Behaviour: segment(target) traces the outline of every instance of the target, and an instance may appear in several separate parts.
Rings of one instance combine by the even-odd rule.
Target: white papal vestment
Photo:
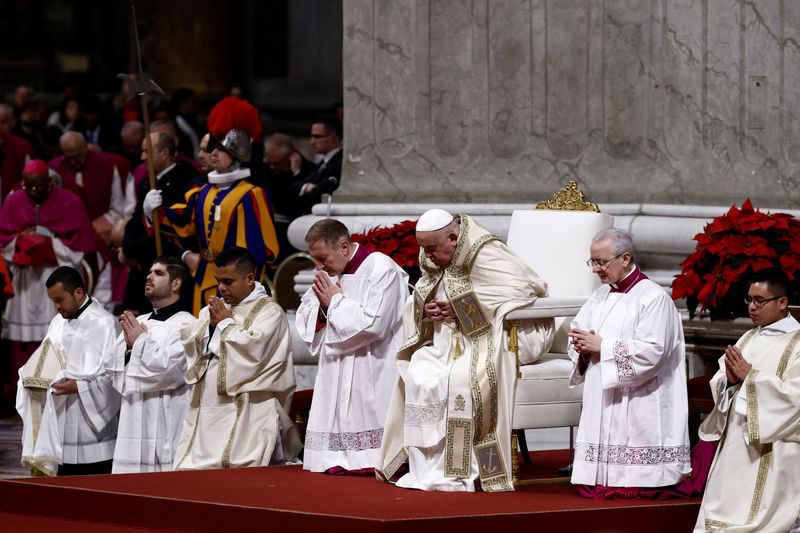
[[[66,378],[77,380],[78,393],[64,396],[52,396],[52,387],[43,392],[24,387],[21,368],[17,396],[17,409],[23,420],[23,440],[22,463],[46,475],[56,475],[59,463],[84,464],[111,460],[114,452],[120,397],[114,388],[107,370],[119,327],[117,319],[96,302],[90,299],[77,318],[67,320],[59,314],[52,319],[43,344],[49,343],[51,349],[64,358],[65,368],[56,375],[54,381]],[[41,419],[37,436],[34,431],[40,415]],[[36,409],[40,404],[44,411]],[[32,357],[38,357],[39,350]]]
[[[473,491],[478,477],[483,491],[513,491],[511,479],[511,420],[516,379],[516,356],[509,350],[503,327],[504,317],[511,311],[529,305],[547,293],[547,284],[505,245],[466,215],[461,215],[459,240],[451,265],[439,270],[420,253],[420,262],[425,272],[406,306],[403,319],[406,341],[398,356],[398,381],[390,406],[382,450],[379,478],[389,480],[407,458],[410,472],[397,481],[397,486],[427,490]],[[553,320],[523,322],[520,341],[535,360],[550,347],[553,335]],[[436,323],[422,317],[424,304],[435,299],[449,300],[458,318],[450,323]]]
[[[328,308],[325,326],[317,330],[319,303],[311,288],[304,294],[296,318],[297,330],[312,354],[319,359],[313,399],[305,438],[304,469],[319,472],[338,466],[349,471],[377,467],[384,430],[386,414],[397,374],[395,356],[403,342],[402,329],[403,306],[408,294],[408,276],[392,259],[381,253],[373,252],[367,256],[353,274],[344,274],[339,277],[342,292],[333,297]]]
[[[147,327],[147,331],[137,338],[130,350],[126,364],[126,345],[124,334],[119,335],[116,342],[111,373],[115,387],[122,397],[117,438],[112,473],[171,471],[183,421],[185,416],[190,389],[184,378],[187,364],[186,357],[180,337],[182,327],[194,323],[195,317],[188,312],[179,311],[164,321],[151,319],[152,312],[140,316],[136,319]]]
[[[710,382],[716,406],[700,427],[700,439],[720,442],[709,474],[695,532],[755,533],[788,532],[800,514],[800,323],[790,316],[772,324],[751,330],[736,343],[752,368],[743,383],[729,386],[726,377],[724,356],[719,360],[720,368]]]
[[[610,285],[602,285],[596,290],[572,322],[571,327],[596,332],[602,339],[600,362],[591,364],[582,376],[576,364],[570,380],[571,387],[584,382],[582,411],[576,441],[572,483],[616,487],[661,487],[673,485],[691,472],[688,430],[688,406],[685,364],[685,351],[681,318],[672,300],[665,290],[635,269],[629,275],[640,277],[640,281],[627,286],[627,291],[613,292]],[[579,356],[570,342],[569,356],[576,363]]]
[[[298,433],[288,414],[295,383],[287,321],[281,307],[268,297],[263,287],[257,282],[252,292],[239,305],[229,306],[234,318],[221,321],[211,329],[208,306],[202,309],[198,321],[182,328],[181,341],[188,358],[186,381],[194,386],[176,455],[176,470],[263,466],[280,463],[296,457],[301,447]]]

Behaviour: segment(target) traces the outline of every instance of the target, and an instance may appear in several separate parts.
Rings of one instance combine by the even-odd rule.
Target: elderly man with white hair
[[[474,491],[478,480],[483,492],[513,491],[511,480],[511,422],[516,374],[516,361],[503,336],[503,320],[508,313],[547,295],[547,284],[501,241],[466,215],[454,216],[439,208],[423,213],[416,224],[416,239],[421,248],[420,259],[423,274],[405,308],[403,320],[406,340],[398,355],[398,379],[386,424],[378,471],[379,479],[390,480],[407,459],[410,471],[396,482],[399,487],[445,491]],[[543,319],[524,324],[520,337],[521,346],[536,359],[550,347],[553,335],[553,319]]]
[[[681,318],[670,296],[658,285],[649,279],[634,263],[635,249],[629,232],[616,228],[609,228],[598,233],[593,239],[587,264],[603,283],[582,308],[571,324],[569,354],[575,365],[570,382],[571,387],[583,383],[583,408],[577,436],[572,483],[580,485],[581,496],[599,499],[651,497],[654,490],[674,485],[691,472],[687,422],[688,414],[684,343]]]

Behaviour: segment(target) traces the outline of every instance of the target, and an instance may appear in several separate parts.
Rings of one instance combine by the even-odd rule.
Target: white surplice
[[[301,447],[298,431],[288,416],[295,383],[287,320],[281,307],[268,297],[263,286],[257,282],[252,292],[239,304],[232,306],[225,304],[232,312],[233,318],[222,320],[211,330],[208,306],[202,309],[199,320],[182,328],[181,339],[187,358],[186,382],[194,385],[187,413],[183,423],[176,455],[175,470],[264,466],[283,463],[296,457]]]
[[[136,319],[147,327],[147,331],[138,337],[131,348],[129,363],[125,363],[126,346],[124,334],[119,335],[116,342],[111,373],[116,389],[122,396],[116,445],[112,473],[166,471],[171,471],[183,421],[185,416],[190,390],[184,378],[187,366],[186,357],[180,337],[181,328],[196,321],[195,316],[181,310],[164,321],[150,320],[151,313],[140,316]]]
[[[707,441],[720,441],[712,464],[695,530],[732,533],[759,532],[788,532],[797,523],[800,512],[800,379],[800,322],[789,316],[774,323],[749,331],[736,343],[744,357],[753,367],[743,382],[729,386],[726,377],[724,356],[719,359],[720,369],[712,379],[710,384],[716,407],[700,426],[700,438]]]
[[[12,260],[16,247],[16,236],[3,249],[3,255],[10,269],[15,296],[7,301],[4,317],[7,326],[3,332],[3,337],[14,341],[25,342],[37,342],[43,340],[56,312],[48,297],[45,283],[54,270],[60,266],[71,266],[80,272],[82,269],[81,262],[84,256],[83,252],[72,250],[45,228],[40,227],[40,232],[50,237],[58,265],[45,265],[37,267],[20,267],[13,264]]]
[[[571,327],[588,331],[595,330],[602,339],[600,362],[590,364],[584,376],[580,374],[576,364],[570,380],[570,387],[584,382],[582,411],[576,441],[572,483],[618,487],[661,487],[675,484],[691,472],[688,430],[688,407],[685,364],[685,350],[681,318],[671,298],[660,286],[648,279],[643,279],[629,288],[628,292],[611,292],[610,285],[603,285],[596,290],[572,322]],[[579,356],[570,342],[569,355],[575,364]]]
[[[383,436],[386,413],[397,374],[395,356],[403,342],[402,325],[403,306],[408,296],[408,276],[392,259],[381,253],[375,252],[366,257],[355,273],[339,276],[342,292],[333,297],[327,311],[327,321],[324,327],[316,331],[320,303],[310,288],[304,295],[296,316],[296,325],[300,335],[319,362],[305,440],[304,469],[319,472],[338,466],[348,470],[373,468],[377,465]]]
[[[55,376],[55,381],[65,378],[77,379],[78,393],[64,396],[52,396],[52,387],[46,391],[38,438],[34,437],[32,430],[37,413],[32,411],[32,391],[23,387],[21,369],[16,402],[18,411],[23,420],[23,440],[22,463],[46,475],[55,475],[59,464],[83,464],[111,460],[114,452],[120,397],[113,387],[111,377],[107,370],[119,327],[118,320],[93,299],[75,319],[66,320],[59,314],[52,319],[45,338],[58,347],[66,361],[66,367]]]

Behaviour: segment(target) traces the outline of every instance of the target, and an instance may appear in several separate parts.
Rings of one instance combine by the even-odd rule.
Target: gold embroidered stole
[[[192,392],[192,405],[197,405],[197,410],[191,435],[185,452],[180,460],[176,465],[175,470],[180,470],[184,461],[191,453],[195,442],[200,420],[202,389],[207,384],[200,385],[196,382]],[[220,349],[216,387],[218,396],[227,395],[226,383],[227,361],[227,348],[225,344],[231,327],[229,327],[221,334],[220,343]],[[234,422],[221,458],[221,467],[230,468],[230,457],[234,439],[238,426],[243,405],[242,395],[236,395],[235,399],[236,411]],[[195,337],[195,347],[199,356],[194,368],[206,364],[201,373],[202,378],[198,378],[198,382],[203,379],[212,355],[202,355],[204,334],[210,320],[206,320],[200,324],[199,329]],[[264,306],[272,300],[268,297],[261,297],[255,301],[253,306],[248,312],[242,324],[243,329],[249,329]]]
[[[747,523],[753,522],[758,514],[766,485],[767,477],[772,460],[772,443],[760,444],[758,417],[758,400],[756,387],[753,382],[759,371],[753,367],[742,385],[746,388],[747,398],[747,425],[746,432],[749,438],[749,446],[761,446],[758,472],[748,515]],[[778,378],[782,379],[790,358],[800,340],[800,330],[797,330],[789,339],[781,355],[775,372]],[[710,472],[714,471],[720,451],[724,445],[730,420],[735,410],[736,397],[733,398],[734,405],[729,406],[729,410],[725,425],[718,446],[718,451],[713,461]],[[733,525],[720,521],[706,519],[705,524],[707,531],[721,531]],[[738,347],[742,352],[756,334],[759,328],[754,328],[745,333]]]
[[[484,491],[512,490],[502,453],[503,445],[498,443],[496,432],[498,413],[498,385],[494,359],[498,346],[494,327],[474,290],[470,274],[475,258],[484,245],[499,238],[478,225],[468,215],[460,215],[460,232],[453,258],[449,266],[442,271],[424,257],[424,253],[420,251],[420,263],[426,274],[416,286],[414,296],[415,329],[401,351],[415,348],[430,334],[424,330],[423,306],[433,295],[440,282],[444,282],[447,295],[455,313],[456,323],[453,333],[456,347],[449,378],[445,443],[445,477],[465,478],[470,476],[472,453],[478,461],[481,484]],[[469,361],[460,359],[460,339],[463,335],[471,345]]]

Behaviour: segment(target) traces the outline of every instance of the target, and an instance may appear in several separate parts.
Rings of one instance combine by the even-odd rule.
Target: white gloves
[[[146,195],[143,201],[143,211],[145,216],[148,221],[152,221],[152,215],[154,210],[162,205],[163,201],[162,194],[160,190],[155,189],[151,189]]]

